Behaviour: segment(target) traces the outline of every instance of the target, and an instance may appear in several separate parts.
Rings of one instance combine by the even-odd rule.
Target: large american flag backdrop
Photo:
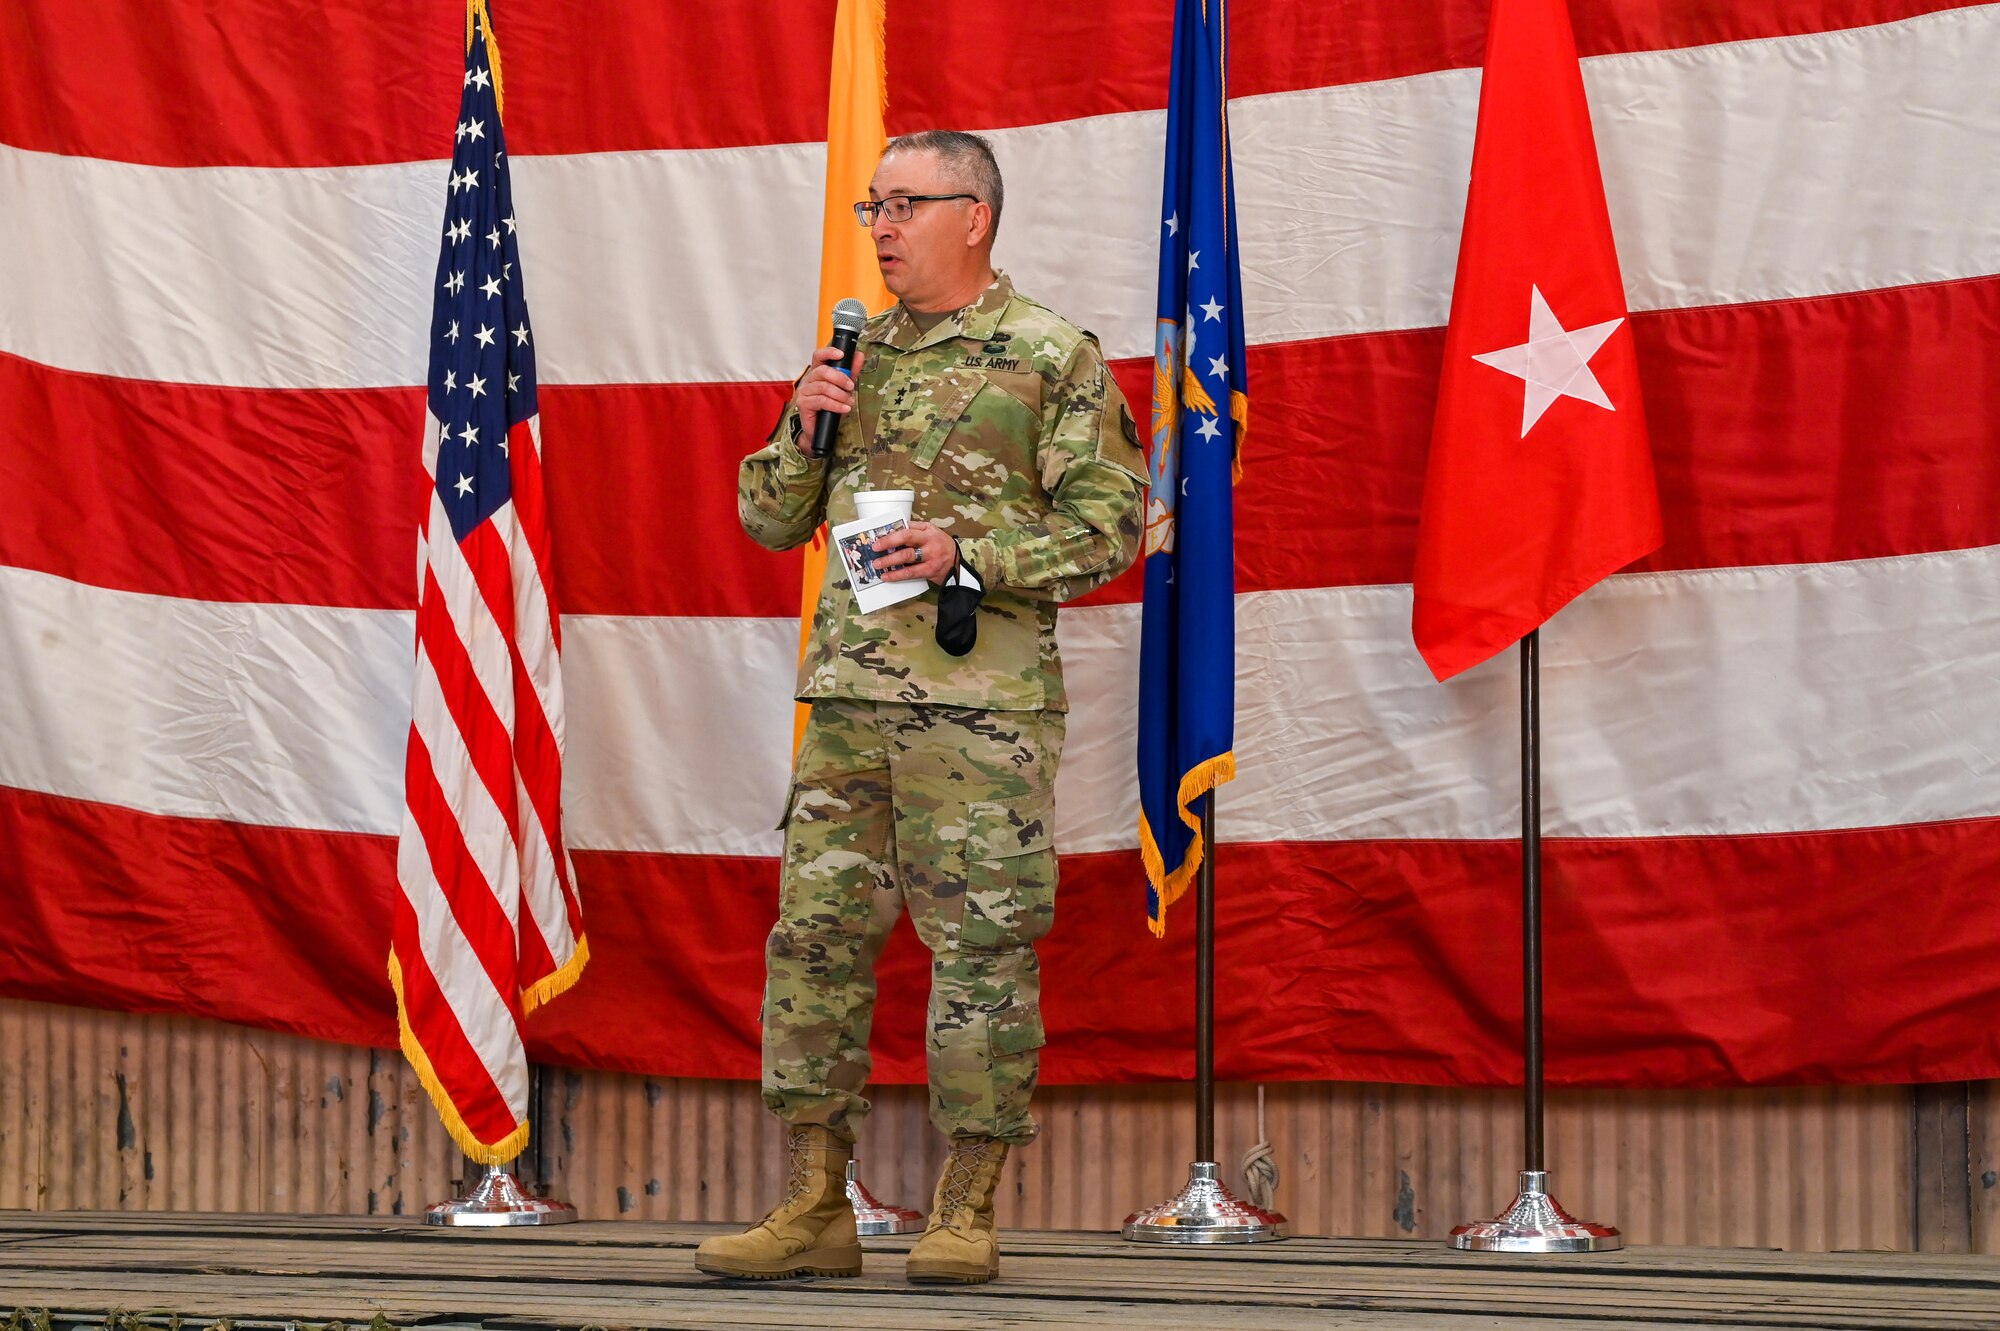
[[[2000,142],[2000,6],[1893,0],[1745,0],[1726,6],[1599,0],[1573,6],[1661,481],[1665,547],[1556,617],[1543,633],[1551,1079],[1569,1083],[1688,1085],[2000,1076]],[[309,17],[261,0],[10,0],[0,28],[0,990],[18,997],[209,1016],[343,1041],[395,1042],[384,972],[404,796],[432,290],[464,61],[461,4],[326,0]],[[594,959],[577,989],[525,1023],[537,1057],[667,1075],[750,1076],[788,750],[799,563],[759,552],[735,528],[734,464],[764,436],[813,338],[831,0],[519,0],[500,9],[519,262],[530,276],[570,724],[565,811]],[[1233,14],[1230,87],[1249,362],[1261,403],[1237,498],[1238,777],[1220,799],[1221,1075],[1494,1084],[1517,1076],[1515,681],[1507,656],[1437,686],[1411,646],[1408,581],[1477,101],[1485,0],[1270,0]],[[1129,396],[1147,401],[1171,5],[948,6],[889,3],[889,131],[941,124],[991,131],[1011,190],[997,257],[1021,285],[1099,333]],[[1075,712],[1060,798],[1063,904],[1045,955],[1051,1077],[1075,1081],[1183,1075],[1191,1065],[1190,928],[1146,934],[1132,775],[1140,580],[1129,576],[1063,616]],[[894,1080],[920,1075],[923,956],[904,934],[886,958],[878,1069]]]

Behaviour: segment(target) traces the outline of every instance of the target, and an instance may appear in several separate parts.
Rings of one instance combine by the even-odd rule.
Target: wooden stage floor
[[[1022,1328],[1068,1326],[1119,1328],[1491,1328],[1554,1327],[1614,1331],[1679,1327],[2000,1329],[2000,1258],[1869,1253],[1799,1254],[1759,1250],[1645,1248],[1593,1257],[1511,1258],[1449,1252],[1436,1243],[1317,1239],[1200,1252],[1138,1247],[1101,1233],[1011,1234],[1001,1280],[969,1291],[909,1286],[901,1276],[909,1239],[871,1240],[866,1273],[858,1279],[739,1284],[711,1280],[692,1269],[692,1246],[718,1226],[593,1222],[524,1233],[449,1231],[398,1220],[309,1217],[0,1212],[0,1317],[11,1309],[49,1309],[54,1331],[99,1326],[113,1309],[163,1328],[177,1313],[198,1327],[225,1316],[239,1329],[339,1320],[364,1326],[379,1313],[398,1327],[529,1328]]]

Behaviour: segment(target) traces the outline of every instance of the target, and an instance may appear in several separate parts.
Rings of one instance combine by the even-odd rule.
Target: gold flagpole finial
[[[500,57],[488,0],[467,0],[465,45],[469,53],[476,36],[483,40],[493,83],[496,105],[504,121],[504,98]]]

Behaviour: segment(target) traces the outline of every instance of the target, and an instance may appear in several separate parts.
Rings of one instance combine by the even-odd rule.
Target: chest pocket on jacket
[[[931,468],[947,439],[986,380],[977,372],[961,368],[950,368],[938,375],[928,393],[929,400],[919,420],[911,423],[920,425],[921,431],[910,447],[911,460],[917,467],[927,470]]]

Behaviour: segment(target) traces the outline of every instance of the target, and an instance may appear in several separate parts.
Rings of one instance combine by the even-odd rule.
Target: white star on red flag
[[[1588,363],[1614,331],[1624,321],[1623,317],[1568,331],[1551,310],[1538,286],[1531,286],[1528,342],[1491,352],[1473,355],[1472,359],[1524,380],[1524,394],[1521,433],[1523,439],[1558,398],[1566,396],[1616,411]]]

